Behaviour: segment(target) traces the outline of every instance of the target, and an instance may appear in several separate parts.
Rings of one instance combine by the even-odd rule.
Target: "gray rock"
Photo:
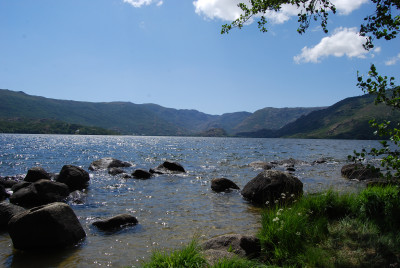
[[[2,231],[7,229],[8,223],[11,218],[16,215],[25,211],[25,209],[19,206],[6,202],[0,202],[0,230]]]
[[[93,171],[105,169],[114,168],[124,167],[128,167],[132,166],[132,164],[128,162],[126,162],[116,159],[110,157],[106,157],[106,158],[99,159],[92,162],[89,167],[89,170]]]
[[[286,172],[279,171],[273,170],[268,170],[260,173],[254,178],[249,182],[247,183],[241,192],[242,196],[247,200],[253,203],[261,205],[266,204],[266,202],[272,203],[276,200],[280,200],[282,194],[289,195],[289,196],[293,194],[297,196],[301,195],[303,191],[303,183],[296,177]]]
[[[145,170],[141,169],[136,169],[132,174],[132,176],[138,179],[149,179],[152,175],[151,173]]]
[[[134,225],[138,224],[138,220],[133,216],[129,214],[121,214],[116,216],[101,220],[93,222],[93,225],[97,227],[99,229],[105,231],[109,231],[121,228],[122,227],[130,225]]]
[[[69,190],[68,186],[62,183],[45,180],[39,180],[38,182],[32,183],[26,187],[21,188],[12,194],[10,198],[10,202],[17,205],[24,207],[33,207],[60,201],[64,200],[69,194]]]
[[[12,217],[8,224],[8,230],[14,246],[16,249],[29,250],[63,248],[74,245],[84,238],[86,235],[80,223],[72,209],[67,204],[59,202],[33,208]]]
[[[372,170],[361,164],[349,164],[342,167],[341,172],[342,176],[348,179],[353,180],[353,179],[360,180],[364,180],[371,179],[371,180],[379,178],[379,172],[376,172]]]
[[[56,180],[58,182],[64,183],[69,187],[70,191],[79,190],[86,188],[88,186],[90,178],[88,172],[79,167],[70,165],[64,165],[61,170]]]
[[[273,164],[269,162],[259,161],[254,161],[249,164],[249,166],[255,169],[261,169],[268,170],[273,168],[274,166]]]
[[[16,184],[11,187],[11,190],[14,192],[18,191],[20,189],[28,186],[32,184],[31,182],[20,182]]]
[[[51,179],[51,175],[41,167],[34,167],[29,169],[25,178],[24,177],[24,181],[31,182],[35,182],[42,179],[50,180]]]
[[[235,234],[230,235],[225,235],[213,238],[205,242],[200,247],[205,251],[212,249],[212,250],[216,250],[228,252],[231,252],[241,257],[251,258],[255,258],[259,256],[261,252],[261,247],[260,240],[254,236],[250,236]]]
[[[234,182],[228,179],[224,178],[213,178],[211,182],[211,189],[216,192],[222,192],[229,191],[233,189],[240,189]]]

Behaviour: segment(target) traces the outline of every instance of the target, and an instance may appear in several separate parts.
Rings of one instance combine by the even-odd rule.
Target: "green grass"
[[[289,205],[266,208],[262,215],[261,229],[259,235],[262,245],[262,253],[259,259],[250,261],[238,258],[222,260],[213,266],[209,266],[206,261],[195,241],[182,249],[168,253],[155,252],[148,263],[143,267],[212,267],[216,268],[231,267],[364,267],[389,267],[400,263],[400,189],[396,186],[389,186],[385,187],[370,187],[357,194],[353,193],[342,194],[333,191],[305,196]]]

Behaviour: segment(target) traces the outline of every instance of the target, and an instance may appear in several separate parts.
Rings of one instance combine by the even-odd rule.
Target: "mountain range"
[[[329,107],[293,108],[273,108],[269,107],[258,110],[253,113],[245,112],[228,113],[220,115],[212,115],[193,110],[182,110],[167,108],[154,104],[136,104],[129,102],[104,102],[100,103],[59,100],[29,95],[23,92],[0,89],[0,132],[39,133],[40,124],[46,124],[48,133],[57,133],[51,126],[61,126],[66,131],[83,134],[91,134],[90,129],[96,132],[92,134],[110,134],[117,133],[125,135],[164,135],[181,136],[185,135],[208,136],[276,137],[321,138],[374,139],[373,132],[369,127],[368,121],[373,118],[399,121],[400,113],[392,110],[383,105],[374,105],[374,96],[366,95],[345,99]],[[36,131],[29,127],[21,128],[22,123],[28,126],[35,126]]]

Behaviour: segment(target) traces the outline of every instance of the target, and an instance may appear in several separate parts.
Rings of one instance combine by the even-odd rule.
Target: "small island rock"
[[[371,180],[379,178],[379,173],[372,170],[361,164],[356,163],[358,164],[349,164],[342,167],[341,172],[342,176],[348,179],[353,180],[353,179],[360,180],[364,180],[371,179]]]
[[[64,165],[61,170],[56,180],[57,182],[64,183],[69,187],[70,191],[79,190],[83,189],[87,187],[90,179],[89,174],[88,172],[79,167],[71,165]]]
[[[149,179],[152,175],[151,173],[145,170],[141,169],[136,169],[132,174],[132,176],[138,179]]]
[[[165,162],[154,169],[150,169],[150,172],[153,173],[159,174],[172,173],[184,173],[186,172],[182,165],[180,163],[169,161],[165,161]]]
[[[211,189],[216,192],[220,192],[229,191],[232,189],[240,189],[234,182],[228,179],[224,178],[213,178],[211,182]]]
[[[279,171],[275,170],[267,170],[260,173],[254,178],[246,184],[241,193],[243,197],[253,203],[261,205],[266,204],[267,201],[272,204],[275,200],[279,200],[282,194],[286,194],[298,196],[302,194],[303,190],[303,183],[296,177],[286,172]]]
[[[99,229],[105,231],[109,231],[121,228],[122,227],[129,225],[134,225],[138,224],[138,220],[133,216],[129,214],[121,214],[116,216],[101,220],[93,222],[93,225],[97,227]]]
[[[89,167],[89,170],[93,171],[105,169],[114,168],[128,167],[132,166],[132,164],[128,162],[126,162],[116,159],[110,157],[106,157],[106,158],[99,159],[92,162]]]

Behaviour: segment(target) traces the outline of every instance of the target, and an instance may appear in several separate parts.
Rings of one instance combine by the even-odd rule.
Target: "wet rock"
[[[136,169],[132,174],[133,177],[139,179],[149,179],[152,175],[151,173],[145,170],[141,169]]]
[[[293,167],[287,167],[286,170],[290,172],[293,172],[297,170]]]
[[[17,205],[24,207],[33,207],[60,201],[64,200],[69,194],[69,190],[68,186],[62,183],[45,180],[40,180],[20,189],[13,193],[10,198],[10,202]]]
[[[254,161],[249,164],[250,167],[257,169],[261,169],[268,170],[273,168],[274,166],[273,164],[269,162],[259,161]]]
[[[149,171],[152,173],[160,174],[177,173],[184,173],[186,172],[182,165],[176,162],[166,161],[165,162],[157,167],[158,168],[152,169]]]
[[[116,159],[110,157],[106,157],[106,158],[99,159],[92,162],[89,167],[89,170],[93,171],[105,169],[114,168],[128,167],[132,166],[132,164],[128,162],[126,162]]]
[[[227,252],[231,252],[241,257],[251,258],[255,258],[259,256],[261,252],[261,247],[260,240],[254,236],[250,236],[235,234],[230,235],[225,235],[213,238],[203,243],[201,246],[204,251],[211,250],[218,250]]]
[[[124,170],[120,168],[113,167],[113,168],[108,169],[108,174],[112,175],[113,176],[124,173]]]
[[[247,183],[241,192],[242,196],[247,200],[253,203],[261,205],[265,204],[267,202],[272,203],[276,200],[280,199],[282,193],[297,196],[301,195],[303,191],[303,183],[296,177],[286,172],[279,171],[273,170],[268,170],[260,173],[254,178],[249,182]]]
[[[4,186],[4,188],[11,188],[16,184],[20,183],[19,182],[11,179],[4,178],[0,178],[0,185]]]
[[[81,191],[77,190],[76,190],[72,192],[71,192],[67,198],[67,202],[70,202],[74,204],[84,204],[86,200],[87,194]]]
[[[369,179],[371,180],[379,178],[379,172],[374,171],[361,164],[356,163],[358,164],[349,164],[342,167],[341,172],[342,176],[346,178],[352,180],[354,179],[359,180],[365,180]]]
[[[22,207],[6,202],[0,202],[0,231],[3,231],[7,229],[8,223],[11,218],[16,215],[25,211],[25,210],[27,210]]]
[[[213,178],[211,182],[211,189],[216,192],[227,192],[233,189],[240,189],[234,182],[228,179],[224,178]]]
[[[49,180],[51,179],[51,175],[45,170],[41,167],[34,167],[29,169],[25,178],[24,177],[24,181],[31,182],[35,182],[42,179]]]
[[[274,162],[275,163],[278,165],[285,167],[293,167],[297,165],[304,165],[308,163],[304,161],[291,158],[288,159],[286,159]],[[272,161],[271,163],[273,163]]]
[[[5,189],[6,188],[2,185],[0,185],[0,201],[2,201],[9,197],[9,195]]]
[[[325,158],[320,158],[312,162],[312,164],[322,164],[327,162],[327,159]]]
[[[93,225],[97,227],[99,229],[105,231],[110,231],[121,228],[125,226],[138,224],[138,220],[133,216],[129,214],[121,214],[116,216],[101,220],[93,222]]]
[[[31,182],[22,182],[18,183],[12,186],[11,189],[14,192],[18,191],[20,189],[28,186],[32,184]]]
[[[8,224],[8,230],[14,246],[16,249],[29,250],[63,248],[74,245],[84,238],[86,235],[80,223],[72,209],[67,204],[58,202],[51,204],[33,208],[12,217]]]
[[[56,180],[57,182],[64,183],[69,187],[70,191],[79,190],[86,188],[88,186],[90,178],[88,172],[79,167],[70,165],[64,165],[61,170]]]

